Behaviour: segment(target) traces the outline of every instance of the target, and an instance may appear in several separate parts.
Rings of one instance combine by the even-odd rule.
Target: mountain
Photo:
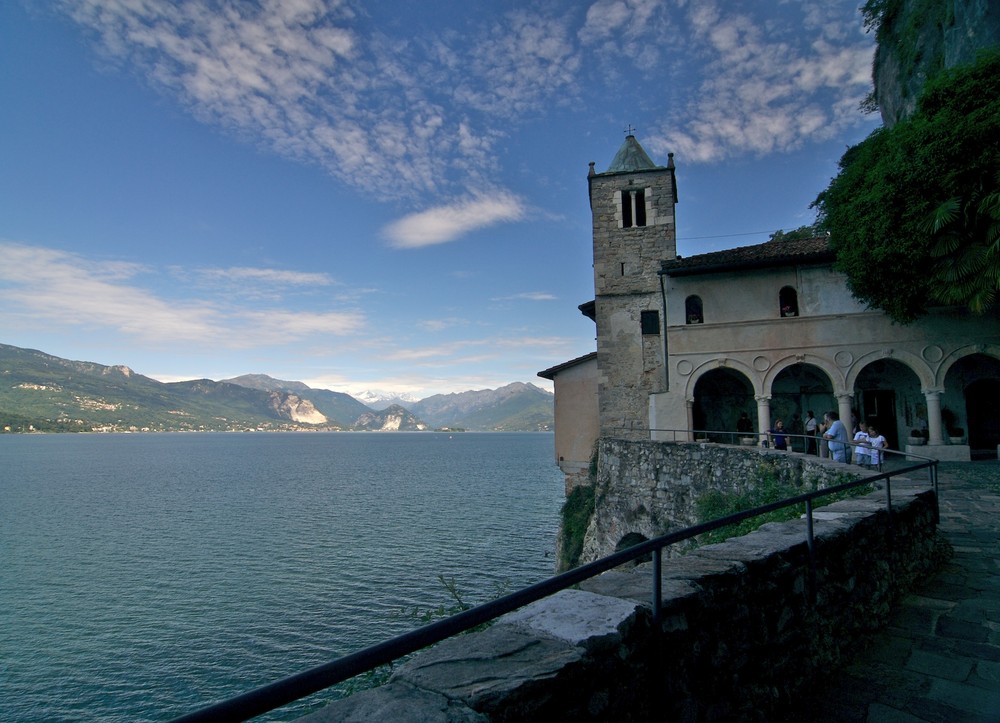
[[[551,430],[553,426],[554,410],[554,398],[552,394],[532,384],[516,382],[494,390],[481,390],[431,396],[410,406],[410,410],[417,416],[436,427],[464,428],[469,430],[502,431]]]
[[[378,390],[365,390],[361,392],[353,394],[352,396],[370,408],[376,410],[383,410],[390,406],[395,405],[406,407],[418,401],[417,398],[410,394]]]
[[[382,411],[370,411],[355,420],[354,424],[355,428],[373,431],[425,431],[430,429],[429,425],[421,421],[404,408],[398,405],[392,405]]]
[[[287,392],[309,400],[316,409],[329,420],[345,428],[357,426],[355,421],[363,415],[369,413],[373,410],[350,395],[325,389],[314,389],[301,382],[280,380],[261,374],[249,374],[223,381],[229,383],[270,392]]]
[[[289,392],[260,390],[206,379],[173,383],[163,383],[136,373],[126,366],[106,366],[93,363],[67,360],[38,351],[0,344],[0,431],[11,426],[11,431],[32,428],[42,431],[162,431],[280,429],[340,428],[315,409],[311,402]]]
[[[553,429],[553,395],[531,384],[515,383],[496,389],[437,395],[403,406],[397,403],[375,410],[347,394],[311,387],[301,382],[281,380],[257,373],[217,382],[207,379],[162,384],[125,367],[67,360],[38,351],[0,344],[0,431],[197,431],[341,429],[414,431],[439,428],[485,431],[529,431]]]

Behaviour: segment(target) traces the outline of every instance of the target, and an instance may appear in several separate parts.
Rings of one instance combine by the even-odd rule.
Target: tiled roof
[[[638,142],[633,135],[628,135],[619,149],[606,173],[618,173],[657,169],[656,165]]]
[[[827,237],[811,238],[813,239],[771,241],[759,244],[664,261],[661,264],[661,273],[670,276],[684,276],[756,268],[827,262],[835,259]]]

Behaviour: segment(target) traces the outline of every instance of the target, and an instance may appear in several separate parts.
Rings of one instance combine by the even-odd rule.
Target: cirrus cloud
[[[417,248],[449,242],[471,231],[502,223],[518,221],[525,217],[526,210],[522,200],[510,193],[501,192],[493,195],[481,195],[461,200],[449,205],[440,206],[415,213],[395,221],[384,229],[383,233],[394,248]]]

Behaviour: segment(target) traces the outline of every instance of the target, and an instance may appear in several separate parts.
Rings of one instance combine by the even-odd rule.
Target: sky
[[[763,242],[774,232],[813,223],[812,201],[828,184],[845,149],[866,137],[880,121],[858,109],[871,87],[872,37],[864,33],[857,0],[552,0],[546,3],[511,0],[256,0],[16,0],[0,3],[0,342],[107,365],[123,364],[161,382],[259,373],[346,393],[380,390],[423,397],[524,381],[551,388],[536,372],[595,350],[595,325],[576,308],[593,297],[591,220],[586,181],[589,161],[606,170],[629,128],[658,165],[676,154],[678,252],[684,256]]]

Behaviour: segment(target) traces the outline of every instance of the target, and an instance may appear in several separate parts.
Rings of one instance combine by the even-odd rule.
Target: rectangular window
[[[628,228],[633,225],[632,204],[631,194],[627,191],[621,191],[621,198],[622,220],[622,228]]]
[[[643,335],[660,335],[659,312],[655,310],[641,312],[641,330]]]
[[[645,197],[644,190],[639,190],[634,193],[634,210],[635,226],[642,227],[646,226],[646,220]]]

